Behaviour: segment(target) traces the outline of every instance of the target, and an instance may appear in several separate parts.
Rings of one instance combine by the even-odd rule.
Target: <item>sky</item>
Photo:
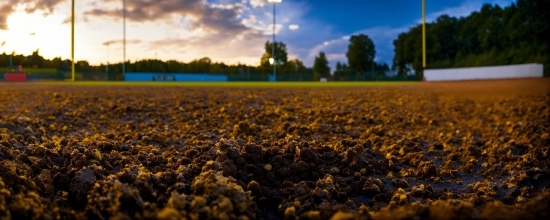
[[[143,59],[177,60],[187,62],[209,56],[214,62],[224,62],[228,64],[238,64],[259,65],[266,41],[272,41],[273,27],[273,3],[263,0],[126,0],[126,59],[132,61]],[[286,44],[289,59],[300,59],[310,68],[321,50],[325,53],[333,70],[336,62],[347,62],[346,53],[350,35],[365,34],[371,38],[375,45],[377,62],[384,62],[391,66],[393,57],[393,42],[399,34],[421,23],[422,0],[283,0],[275,5],[275,37]],[[57,57],[70,60],[71,36],[71,0],[1,0],[0,5],[0,44],[4,43],[1,52],[29,55],[38,48],[41,55],[49,59]],[[110,62],[121,62],[123,58],[123,31],[122,0],[75,0],[75,60],[86,60],[94,65]],[[466,16],[480,9],[484,3],[497,4],[503,7],[509,6],[514,0],[462,0],[448,1],[426,0],[426,19],[429,23],[444,14],[456,17]]]

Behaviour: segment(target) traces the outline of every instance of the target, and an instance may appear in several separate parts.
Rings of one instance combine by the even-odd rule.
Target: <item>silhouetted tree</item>
[[[321,78],[326,77],[330,77],[330,68],[328,64],[328,61],[326,57],[324,52],[321,51],[318,56],[316,56],[312,70],[313,70],[314,76],[314,80],[318,81]]]
[[[272,47],[273,43],[268,41],[264,44],[265,53],[262,55],[260,64],[264,71],[269,72],[272,67],[272,66],[269,62],[269,58],[275,57],[274,58],[275,62],[277,66],[281,65],[285,65],[288,61],[288,57],[286,46],[287,45],[282,42],[275,42],[275,53],[273,56],[272,51]]]
[[[479,11],[475,11],[466,17],[456,18],[445,15],[438,17],[434,22],[426,24],[427,60],[427,68],[442,68],[486,66],[531,63],[541,63],[546,66],[550,65],[550,21],[550,14],[548,10],[550,6],[550,1],[544,0],[519,0],[504,9],[497,5],[484,4]],[[422,78],[422,38],[421,25],[417,25],[405,33],[401,33],[393,43],[395,47],[393,63],[392,67],[401,75],[409,74],[413,72]],[[550,77],[550,68],[545,68],[545,75]]]
[[[349,77],[349,67],[344,63],[337,62],[336,64],[336,68],[333,74],[333,79],[336,81],[345,81],[350,80]]]
[[[371,69],[372,65],[374,61],[375,53],[375,48],[374,44],[370,38],[367,35],[362,34],[358,35],[354,35],[350,37],[350,43],[348,47],[348,50],[346,54],[348,61],[349,66],[352,71],[360,72],[364,72]]]

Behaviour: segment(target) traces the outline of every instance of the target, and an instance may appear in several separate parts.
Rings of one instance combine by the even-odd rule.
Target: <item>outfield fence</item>
[[[459,68],[439,69],[434,69],[424,70],[424,76],[426,81],[443,81],[466,80],[491,79],[499,79],[522,78],[540,78],[544,77],[543,70],[543,64],[523,64],[519,65],[490,66],[484,67]]]
[[[276,79],[272,73],[256,73],[250,72],[228,73],[173,73],[151,72],[129,72],[124,74],[115,71],[111,72],[89,71],[79,71],[75,73],[75,80],[80,81],[131,81],[150,82],[154,81],[161,82],[165,81],[194,82],[270,82],[276,81],[283,82],[310,82],[319,81],[312,72],[298,73],[277,73]],[[386,76],[384,72],[359,72],[348,71],[337,73],[327,78],[327,81],[419,81],[422,80],[415,76]],[[21,73],[26,75],[26,81],[60,81],[72,79],[71,71],[60,71],[53,69],[26,69]],[[5,73],[10,73],[10,71],[0,69],[0,81],[5,81]]]

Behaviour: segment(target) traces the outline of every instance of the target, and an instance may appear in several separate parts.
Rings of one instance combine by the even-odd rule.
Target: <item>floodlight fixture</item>
[[[274,64],[275,61],[274,58],[270,57],[272,58],[269,58],[269,62],[270,64]]]

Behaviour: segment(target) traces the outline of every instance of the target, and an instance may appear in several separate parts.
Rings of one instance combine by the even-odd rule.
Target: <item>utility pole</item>
[[[71,12],[72,10],[71,27],[71,58],[72,62],[71,67],[71,72],[72,76],[71,80],[74,81],[75,81],[75,71],[74,52],[74,38],[75,20],[75,0],[72,0],[72,7]]]
[[[273,66],[273,71],[275,79],[275,81],[277,81],[276,72],[276,64],[275,47],[275,36],[276,26],[275,28],[276,22],[276,10],[275,1],[273,1],[273,35],[272,51],[272,55],[274,59]]]
[[[126,52],[126,0],[123,0],[123,59],[122,68],[122,72],[123,78],[125,74],[125,70]]]
[[[422,0],[422,32],[423,40],[422,38],[423,50],[423,68],[426,68],[426,37],[425,12],[425,0]]]
[[[275,36],[276,26],[275,28],[276,20],[276,3],[278,3],[282,1],[283,0],[268,0],[268,1],[273,3],[273,37],[272,48],[273,66],[273,72],[275,79],[275,81],[277,81],[276,70],[276,65],[275,46]]]

